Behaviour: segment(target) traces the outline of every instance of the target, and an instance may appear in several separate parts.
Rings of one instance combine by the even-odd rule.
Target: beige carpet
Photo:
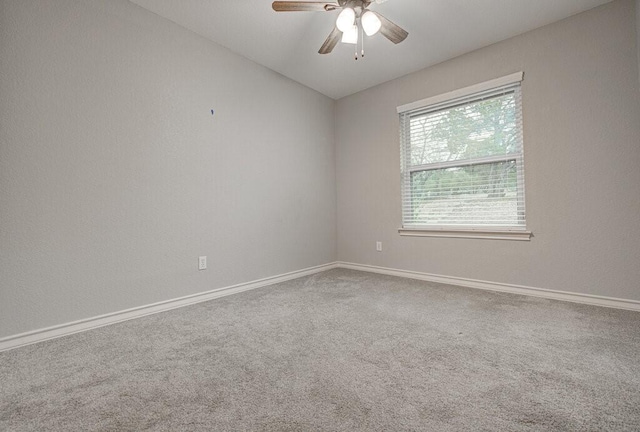
[[[0,431],[149,430],[297,430],[301,431],[464,430],[640,430],[640,313],[461,288],[345,270],[334,270],[308,277],[2,353],[0,353]]]

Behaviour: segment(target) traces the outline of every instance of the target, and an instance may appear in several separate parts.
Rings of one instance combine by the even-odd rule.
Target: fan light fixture
[[[351,28],[344,32],[343,33],[341,40],[343,43],[352,44],[357,44],[358,40],[358,26],[356,25],[352,25]]]
[[[371,11],[366,11],[361,18],[361,23],[365,33],[369,36],[375,35],[380,29],[382,24],[381,21],[375,13]]]
[[[350,8],[345,8],[338,16],[336,22],[336,26],[340,31],[344,33],[349,32],[354,25],[355,21],[355,13],[354,9]]]
[[[387,0],[275,0],[272,4],[273,10],[277,12],[297,12],[306,11],[329,12],[340,10],[333,29],[322,45],[318,53],[323,54],[330,54],[339,42],[355,45],[355,60],[364,56],[364,45],[365,39],[364,35],[373,36],[379,32],[394,44],[398,44],[407,38],[408,32],[377,12],[369,11],[368,7],[373,3],[379,4]]]

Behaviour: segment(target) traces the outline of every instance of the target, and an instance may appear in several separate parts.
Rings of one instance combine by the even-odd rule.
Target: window
[[[401,136],[402,184],[402,235],[435,235],[439,236],[504,238],[526,240],[530,239],[530,233],[526,231],[521,101],[521,72],[506,77],[399,107]]]

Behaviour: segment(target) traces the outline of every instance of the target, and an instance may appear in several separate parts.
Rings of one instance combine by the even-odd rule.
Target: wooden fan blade
[[[380,29],[380,33],[395,44],[397,44],[405,40],[408,36],[408,32],[378,13],[374,12],[378,17],[382,24]]]
[[[320,54],[327,54],[331,52],[335,47],[341,38],[342,32],[335,27],[323,44],[319,51]]]
[[[334,10],[340,6],[336,3],[332,3],[313,1],[274,1],[272,4],[272,9],[278,12],[301,11],[327,11]]]

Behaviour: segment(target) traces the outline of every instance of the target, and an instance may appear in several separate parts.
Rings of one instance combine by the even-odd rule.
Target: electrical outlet
[[[383,251],[382,250],[382,242],[378,241],[376,243],[376,250],[379,252]]]
[[[205,256],[200,256],[198,262],[198,269],[201,270],[205,270],[207,267],[207,257]]]

